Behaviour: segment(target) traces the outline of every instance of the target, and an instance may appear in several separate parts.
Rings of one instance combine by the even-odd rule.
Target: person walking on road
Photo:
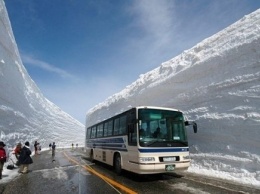
[[[5,146],[4,142],[0,141],[0,179],[2,179],[2,174],[4,163],[6,162],[7,158],[6,152],[4,148]]]
[[[40,154],[41,152],[41,146],[39,142],[37,145],[37,154]]]
[[[31,151],[29,147],[30,145],[28,141],[26,141],[24,146],[21,150],[21,152],[18,160],[20,164],[20,170],[17,172],[22,173],[24,173],[22,174],[28,173],[28,169],[29,165],[33,163],[33,161],[30,155],[31,155],[32,152]]]
[[[39,154],[38,153],[38,148],[37,150],[38,142],[36,140],[34,144],[35,155]]]
[[[52,162],[56,160],[54,158],[55,156],[55,151],[56,147],[55,142],[53,142],[52,147]]]

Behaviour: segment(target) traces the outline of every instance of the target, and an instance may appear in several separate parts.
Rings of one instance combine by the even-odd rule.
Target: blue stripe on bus
[[[116,150],[123,151],[127,151],[125,143],[123,138],[121,136],[120,138],[116,138],[102,139],[89,139],[89,142],[87,142],[87,146],[93,148],[93,147],[96,148],[110,150]]]
[[[123,138],[113,138],[111,139],[92,139],[94,140],[90,139],[89,142],[92,143],[124,143],[124,142]]]
[[[139,152],[143,153],[147,153],[160,152],[185,152],[189,151],[189,148],[164,148],[162,149],[158,148],[154,149],[156,148],[153,149],[150,148],[146,149],[139,149],[138,148]]]
[[[93,143],[95,144],[90,144],[88,145],[92,145],[96,147],[119,147],[117,148],[127,147],[123,144],[105,144]]]
[[[121,148],[109,147],[101,147],[97,146],[94,148],[97,148],[105,150],[113,150],[126,151],[126,152],[129,151],[125,148]]]

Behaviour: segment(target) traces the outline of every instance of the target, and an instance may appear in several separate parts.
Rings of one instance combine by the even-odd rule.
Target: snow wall
[[[87,116],[86,125],[88,126],[135,106],[142,105],[161,106],[175,108],[183,110],[188,118],[197,122],[198,126],[198,133],[195,135],[191,129],[188,134],[191,156],[193,160],[189,171],[224,178],[230,179],[248,184],[260,185],[260,68],[260,9],[244,17],[242,19],[211,37],[204,40],[192,48],[183,52],[182,54],[162,64],[157,68],[145,74],[141,75],[137,80],[120,92],[110,97],[106,100],[88,111]]]
[[[5,142],[8,147],[14,147],[16,143],[28,141],[32,144],[37,139],[43,147],[54,141],[55,141],[58,146],[70,146],[73,142],[83,146],[84,142],[85,132],[84,125],[77,121],[54,104],[45,98],[32,79],[31,79],[22,63],[19,53],[12,30],[7,11],[3,0],[0,0],[0,92],[0,140]]]

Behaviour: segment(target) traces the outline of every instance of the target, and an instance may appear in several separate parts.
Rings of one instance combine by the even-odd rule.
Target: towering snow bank
[[[84,126],[51,102],[46,99],[28,74],[22,63],[15,40],[11,27],[7,12],[3,0],[0,0],[0,92],[0,131],[1,133],[0,140],[5,142],[9,146],[14,146],[16,142],[29,140],[31,143],[37,140],[43,145],[47,145],[54,140],[59,146],[64,146],[69,145],[73,142],[83,145],[84,141]]]
[[[120,92],[110,97],[102,103],[89,110],[87,117],[87,125],[90,125],[99,120],[110,117],[131,107],[139,105],[151,105],[171,107],[184,110],[188,118],[197,120],[199,130],[198,134],[189,133],[189,137],[191,149],[191,155],[193,159],[191,168],[189,170],[193,172],[210,174],[221,177],[260,186],[260,145],[259,141],[260,133],[260,9],[251,14],[244,17],[240,20],[227,28],[200,43],[176,57],[162,64],[157,68],[141,76],[133,83]]]

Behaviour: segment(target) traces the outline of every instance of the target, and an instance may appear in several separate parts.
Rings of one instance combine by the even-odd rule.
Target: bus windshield
[[[188,145],[187,141],[187,137],[185,128],[183,114],[177,111],[167,110],[149,109],[139,109],[138,112],[139,136],[139,145],[145,147],[161,147],[172,146],[170,147],[186,146]]]

